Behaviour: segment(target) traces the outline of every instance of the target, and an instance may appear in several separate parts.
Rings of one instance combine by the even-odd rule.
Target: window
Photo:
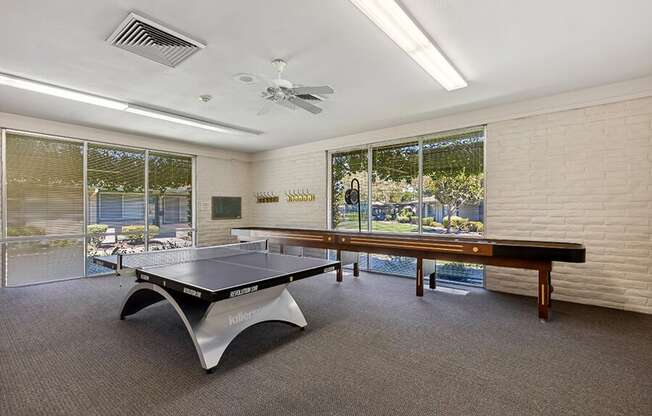
[[[423,178],[422,225],[424,233],[442,233],[446,234],[457,233],[482,233],[484,228],[483,224],[484,176],[483,152],[484,146],[484,130],[475,130],[427,138],[423,142]]]
[[[183,199],[178,197],[172,196],[167,196],[162,198],[163,202],[163,224],[176,224],[182,221],[183,216],[182,211],[182,207]],[[183,210],[187,209],[185,206]]]
[[[482,235],[484,228],[484,128],[474,128],[412,138],[390,144],[371,145],[345,152],[331,153],[331,228],[336,229],[357,229],[355,206],[347,205],[344,200],[344,193],[353,177],[364,178],[371,176],[371,199],[367,186],[362,185],[361,199],[368,215],[364,214],[363,207],[362,229],[373,232]],[[424,265],[426,272],[437,272],[437,279],[479,285],[483,283],[484,270],[482,266],[440,261]],[[414,277],[416,270],[416,259],[402,257],[372,254],[362,256],[366,263],[360,265],[371,270]],[[367,162],[371,157],[371,167]]]
[[[149,249],[154,250],[186,247],[192,245],[192,161],[190,157],[153,152],[149,152],[148,159],[148,180],[149,194],[148,219],[150,236]]]
[[[91,263],[92,256],[181,247],[192,245],[194,236],[192,195],[193,157],[94,143],[86,141],[1,131],[4,135],[2,146],[6,162],[2,168],[6,184],[4,205],[7,220],[2,229],[6,242],[3,248],[4,265],[3,282],[10,286],[100,274],[111,271]]]
[[[372,188],[371,227],[373,231],[388,232],[418,232],[418,215],[417,211],[419,191],[418,179],[419,175],[419,143],[414,141],[409,143],[372,148]]]
[[[337,153],[332,155],[331,164],[331,227],[334,229],[358,229],[358,206],[346,204],[345,199],[345,191],[350,188],[353,180],[357,179],[360,185],[360,209],[362,230],[368,230],[368,161],[368,154],[366,149]]]
[[[6,186],[6,277],[8,285],[21,285],[84,275],[83,258],[83,227],[84,223],[83,198],[83,143],[8,133],[5,142],[6,162],[5,170]]]
[[[122,212],[123,198],[121,194],[116,194],[106,193],[100,194],[99,192],[95,194],[91,193],[92,197],[96,196],[99,204],[97,217],[100,222],[108,220],[120,220],[123,216]]]
[[[423,188],[422,211],[422,229],[424,233],[481,235],[484,230],[484,129],[473,129],[428,137],[423,142]],[[477,285],[483,285],[484,269],[482,265],[459,263],[446,261],[428,262],[424,267],[427,272],[435,272],[438,280]]]
[[[87,230],[88,236],[87,252],[89,273],[94,274],[108,272],[108,270],[92,263],[92,257],[98,255],[108,255],[118,251],[125,252],[144,252],[146,235],[144,227],[145,219],[145,151],[119,147],[88,143],[87,151],[88,223]]]

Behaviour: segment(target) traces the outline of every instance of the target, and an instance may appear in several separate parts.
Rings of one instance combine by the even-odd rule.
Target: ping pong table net
[[[126,268],[133,269],[166,265],[183,263],[200,260],[221,258],[254,252],[267,252],[267,244],[266,240],[247,242],[216,246],[162,250],[139,253],[127,254],[118,254],[118,263],[122,269]]]

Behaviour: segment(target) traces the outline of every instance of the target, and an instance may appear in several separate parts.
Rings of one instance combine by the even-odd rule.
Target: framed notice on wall
[[[241,197],[228,197],[214,196],[211,200],[211,219],[215,220],[228,219],[241,219]]]

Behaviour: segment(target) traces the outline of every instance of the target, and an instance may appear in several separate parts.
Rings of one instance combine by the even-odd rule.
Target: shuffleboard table
[[[357,232],[353,231],[266,227],[242,227],[232,229],[231,233],[241,241],[266,240],[272,244],[336,250],[339,261],[343,251],[372,253],[410,257],[416,258],[416,296],[423,296],[424,288],[423,259],[445,260],[505,267],[538,270],[538,314],[540,319],[548,320],[551,314],[551,294],[553,290],[551,282],[552,262],[585,263],[585,249],[583,245],[572,243],[493,239],[471,237],[453,236]],[[342,269],[337,270],[337,281],[342,282]],[[354,275],[358,275],[359,270],[358,265],[354,263]],[[435,288],[435,279],[430,278],[430,287]]]

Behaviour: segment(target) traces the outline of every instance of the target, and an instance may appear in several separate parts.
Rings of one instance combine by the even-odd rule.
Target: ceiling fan
[[[261,94],[262,98],[268,101],[266,104],[258,113],[258,115],[266,114],[274,103],[294,110],[298,107],[314,114],[318,114],[323,110],[307,100],[315,100],[319,101],[323,99],[322,95],[333,94],[334,90],[328,86],[302,86],[296,85],[282,77],[282,73],[287,65],[287,62],[281,59],[273,59],[272,66],[277,70],[277,79],[267,80],[268,86]]]

